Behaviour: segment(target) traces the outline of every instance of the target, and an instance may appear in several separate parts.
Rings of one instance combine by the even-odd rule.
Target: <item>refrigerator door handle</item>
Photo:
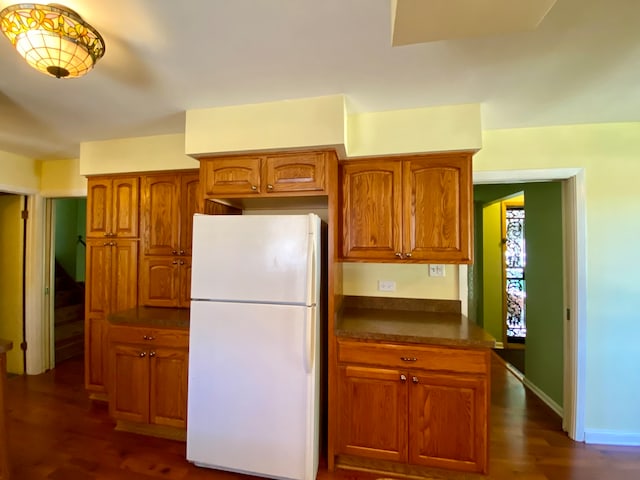
[[[307,286],[306,299],[307,305],[315,305],[319,299],[316,298],[316,272],[317,264],[316,266],[315,237],[316,233],[313,228],[308,236],[307,257]]]
[[[303,337],[303,352],[305,372],[310,375],[314,367],[315,353],[316,316],[316,307],[313,306],[306,309],[307,311],[307,317],[305,320],[305,334]]]

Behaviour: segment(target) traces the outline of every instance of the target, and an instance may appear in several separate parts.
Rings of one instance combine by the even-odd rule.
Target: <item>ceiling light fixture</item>
[[[104,40],[97,30],[87,23],[73,10],[58,4],[43,5],[39,4],[17,4],[4,8],[0,13],[0,28],[22,57],[34,68],[48,75],[60,78],[72,78],[84,76],[105,53]]]

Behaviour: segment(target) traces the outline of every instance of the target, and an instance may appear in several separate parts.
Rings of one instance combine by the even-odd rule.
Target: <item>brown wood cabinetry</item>
[[[107,176],[105,177],[92,177],[88,178],[87,213],[87,237],[105,237],[138,238],[139,176]]]
[[[112,417],[120,421],[161,426],[182,429],[186,428],[187,404],[188,346],[188,330],[180,330],[149,328],[118,325],[109,325],[109,410]]]
[[[394,462],[399,464],[486,473],[488,460],[489,362],[489,350],[363,342],[348,340],[338,340],[339,375],[338,382],[338,407],[337,454]]]
[[[336,155],[332,152],[291,152],[279,154],[246,156],[220,157],[201,159],[201,177],[204,187],[204,198],[243,197],[261,195],[326,195],[327,155]]]
[[[441,263],[470,263],[472,259],[472,196],[471,153],[456,153],[454,154],[420,155],[398,158],[355,160],[341,162],[339,171],[342,188],[340,201],[341,207],[341,236],[343,240],[342,256],[345,260],[366,261],[403,261]]]
[[[142,242],[143,248],[140,266],[140,304],[150,306],[175,307],[188,307],[190,295],[190,275],[193,213],[202,212],[202,200],[200,192],[199,172],[189,172],[167,173],[144,176],[142,180]]]
[[[85,295],[85,387],[98,398],[106,392],[106,364],[105,360],[106,348],[105,338],[106,334],[105,318],[108,314],[117,310],[131,308],[137,305],[139,230],[139,177],[130,175],[120,176],[110,176],[91,177],[88,180],[87,213],[87,233]]]

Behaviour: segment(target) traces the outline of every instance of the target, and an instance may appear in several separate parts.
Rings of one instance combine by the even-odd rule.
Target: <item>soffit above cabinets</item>
[[[392,0],[392,45],[397,46],[454,39],[495,35],[535,29],[554,5],[557,0]]]

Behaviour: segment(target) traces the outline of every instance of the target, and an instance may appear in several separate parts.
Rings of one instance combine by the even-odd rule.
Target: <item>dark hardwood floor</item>
[[[175,480],[190,479],[241,480],[249,477],[196,467],[185,461],[185,443],[115,432],[105,406],[89,401],[82,385],[82,361],[69,360],[51,371],[37,376],[15,376],[8,379],[9,450],[12,467],[12,480],[101,480],[106,479],[141,480],[166,479]],[[640,447],[604,447],[573,442],[561,430],[561,420],[536,397],[524,389],[522,385],[506,368],[497,356],[493,354],[492,371],[492,399],[490,453],[490,472],[487,477],[434,472],[433,479],[456,479],[471,478],[537,480],[640,480]],[[318,480],[371,480],[390,476],[346,471],[328,472],[323,466],[318,475]]]

